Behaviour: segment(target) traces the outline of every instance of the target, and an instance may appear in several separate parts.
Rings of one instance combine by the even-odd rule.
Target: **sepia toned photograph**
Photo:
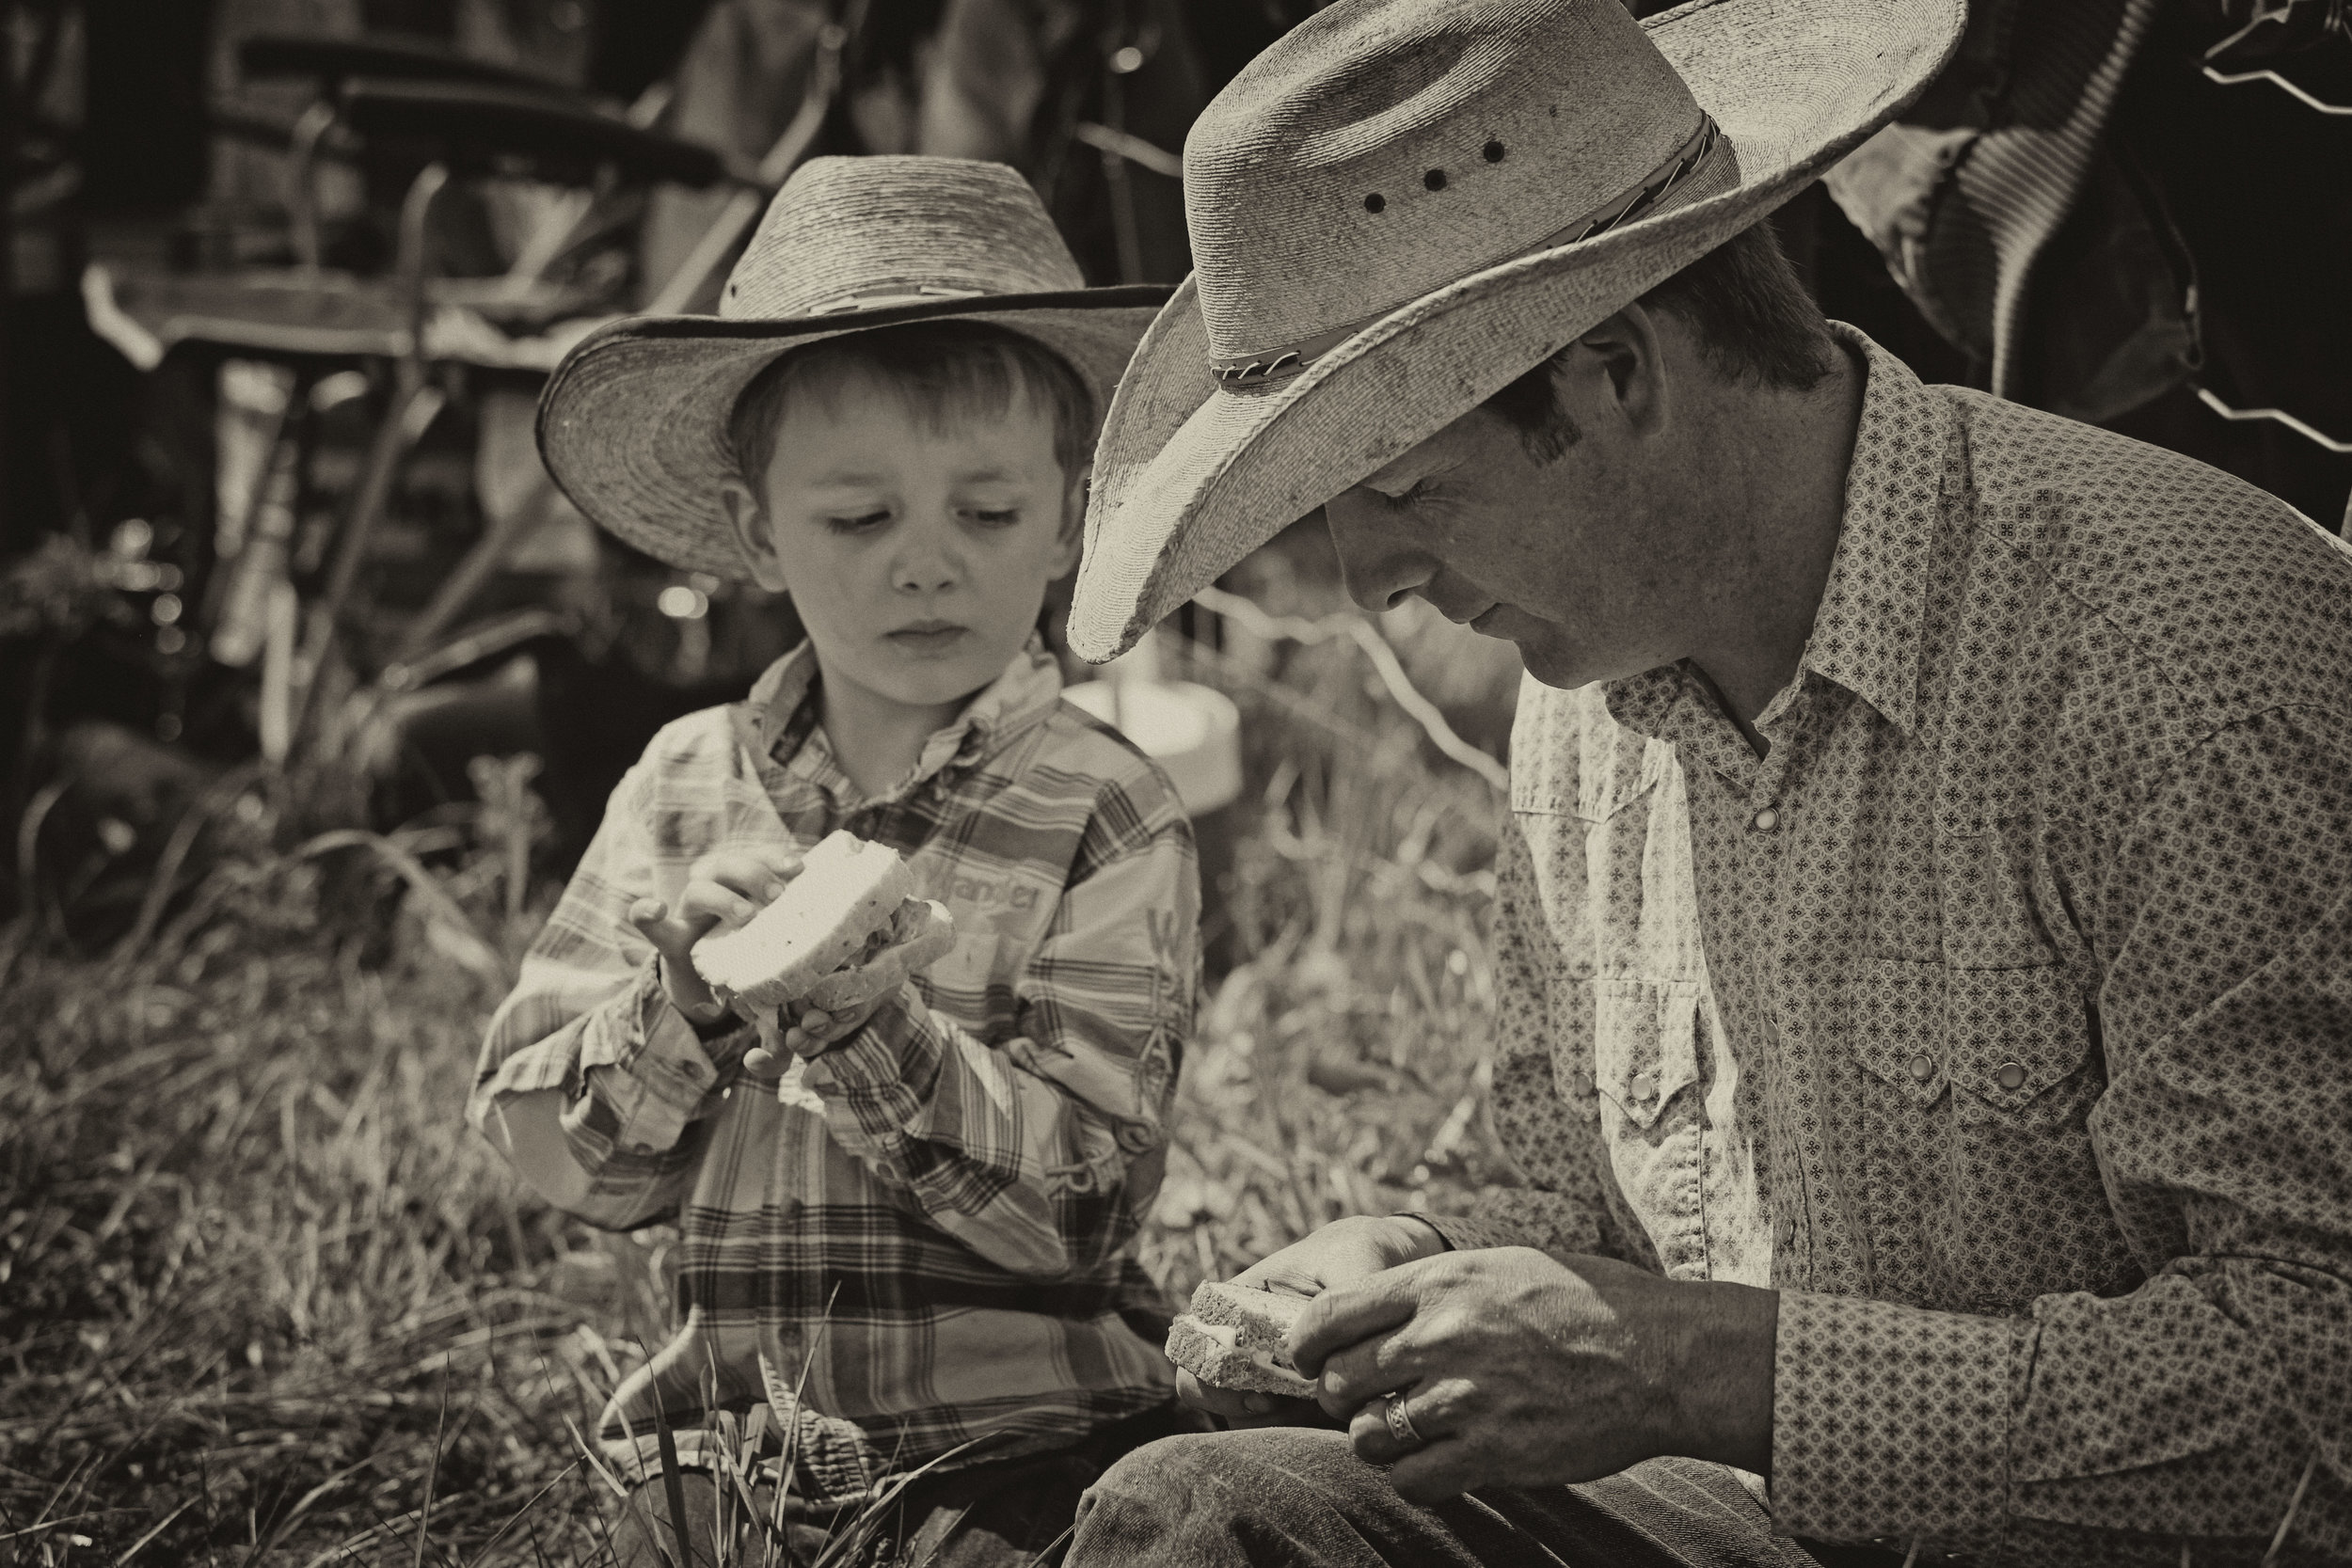
[[[2352,1568],[2352,0],[0,0],[0,1568]]]

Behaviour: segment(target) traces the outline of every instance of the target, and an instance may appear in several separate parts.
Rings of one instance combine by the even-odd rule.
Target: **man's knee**
[[[1344,1434],[1326,1430],[1282,1427],[1166,1438],[1129,1452],[1100,1478],[1081,1500],[1070,1562],[1073,1568],[1088,1564],[1166,1561],[1203,1565],[1295,1560],[1298,1547],[1367,1499],[1357,1497],[1369,1485],[1388,1492],[1384,1479],[1354,1457]]]

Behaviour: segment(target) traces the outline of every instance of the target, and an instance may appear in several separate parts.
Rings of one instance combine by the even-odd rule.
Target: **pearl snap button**
[[[2012,1061],[2002,1064],[1996,1070],[1994,1076],[1996,1084],[2005,1090],[2016,1090],[2025,1085],[2028,1075],[2026,1069],[2020,1063]]]
[[[1935,1065],[1932,1059],[1924,1053],[1914,1056],[1909,1065],[1910,1071],[1915,1080],[1924,1085],[1934,1077]]]
[[[1769,807],[1757,812],[1753,819],[1753,825],[1756,830],[1762,832],[1771,832],[1777,826],[1778,818],[1776,810]]]
[[[1631,1094],[1638,1100],[1645,1101],[1656,1098],[1659,1088],[1658,1077],[1654,1072],[1645,1071],[1634,1076],[1630,1084]]]

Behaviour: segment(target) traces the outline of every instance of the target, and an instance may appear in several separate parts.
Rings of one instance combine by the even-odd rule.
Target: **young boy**
[[[1183,1426],[1152,1321],[1162,1308],[1132,1244],[1162,1174],[1165,1118],[1195,997],[1198,889],[1189,828],[1165,778],[1131,746],[1060,700],[1057,668],[1035,634],[1047,584],[1073,565],[1094,428],[1161,290],[1089,290],[1029,187],[1004,166],[922,157],[813,161],[782,190],[724,291],[720,317],[624,322],[583,342],[553,377],[541,405],[542,451],[568,496],[608,529],[676,565],[787,591],[809,636],[737,703],[667,726],[614,793],[600,830],[486,1036],[470,1117],[551,1202],[614,1229],[676,1217],[683,1326],[606,1408],[602,1444],[639,1486],[621,1544],[648,1564],[676,1554],[654,1433],[666,1425],[689,1472],[713,1468],[749,1425],[794,1532],[807,1542],[875,1514],[867,1556],[961,1563],[1025,1562],[1069,1525],[1079,1491],[1125,1449]],[[956,945],[921,974],[891,949],[866,963],[864,1006],[762,1019],[730,1014],[693,970],[694,940],[749,918],[791,879],[803,850],[841,828],[905,855],[921,895],[947,906]],[[699,1539],[734,1491],[688,1475],[688,1525]],[[897,1481],[940,1462],[876,1513]]]

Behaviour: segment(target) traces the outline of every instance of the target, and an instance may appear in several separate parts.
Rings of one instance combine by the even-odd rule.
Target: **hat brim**
[[[789,320],[732,320],[714,316],[637,317],[612,323],[582,341],[557,368],[540,400],[539,449],[549,474],[580,512],[635,547],[681,568],[726,578],[744,578],[749,567],[727,525],[720,487],[737,472],[724,427],[739,395],[762,369],[790,348],[880,328],[939,321],[985,322],[1030,337],[1061,356],[1081,375],[1103,410],[1137,341],[1171,291],[1159,284],[1018,295],[984,295]]]
[[[1925,89],[1957,45],[1966,19],[1963,0],[1872,0],[1870,27],[1835,25],[1814,0],[1699,0],[1643,24],[1727,138],[1738,160],[1737,184],[1587,241],[1514,258],[1407,304],[1364,328],[1290,379],[1243,392],[1218,388],[1192,278],[1181,286],[1146,334],[1112,403],[1097,453],[1085,553],[1069,627],[1073,650],[1096,662],[1124,652],[1159,621],[1287,526],[1423,440],[1608,316],[1771,213]]]

